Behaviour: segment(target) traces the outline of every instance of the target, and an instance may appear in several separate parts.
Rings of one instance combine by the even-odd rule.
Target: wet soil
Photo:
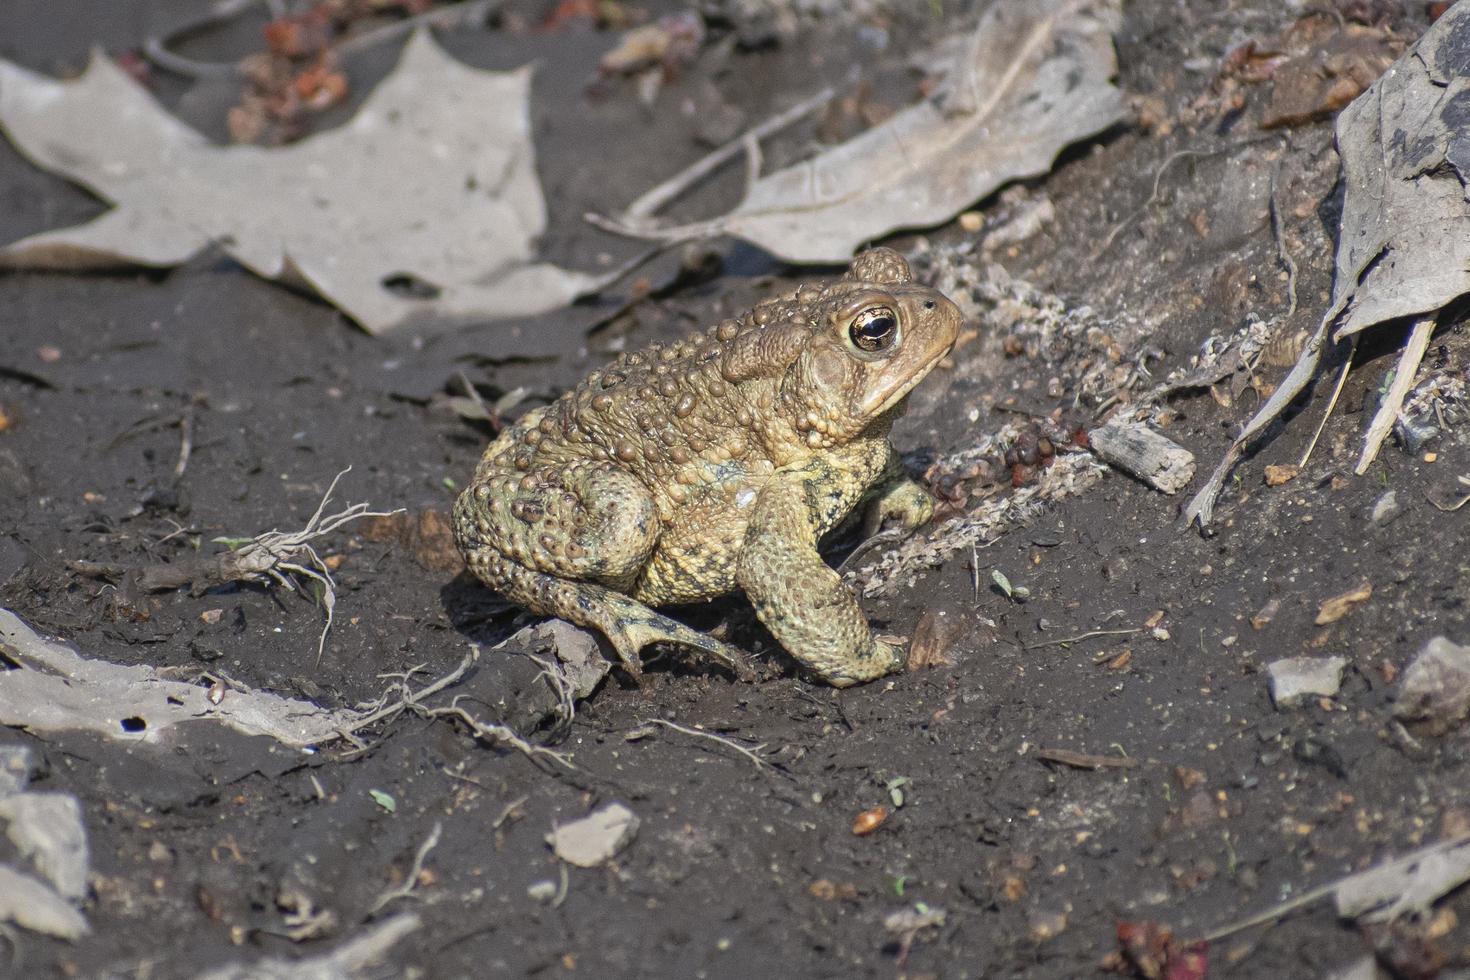
[[[1453,432],[1411,454],[1391,444],[1366,477],[1351,476],[1359,439],[1393,350],[1364,352],[1305,472],[1286,486],[1265,486],[1262,465],[1296,461],[1322,414],[1320,397],[1240,468],[1209,537],[1178,526],[1178,502],[1115,472],[974,553],[968,547],[866,609],[879,629],[906,637],[937,612],[963,623],[948,649],[955,662],[838,693],[801,679],[737,599],[686,613],[758,654],[763,678],[750,685],[665,653],[637,685],[614,673],[553,745],[574,758],[574,773],[477,740],[450,720],[402,716],[357,752],[300,753],[205,726],[163,745],[7,730],[42,762],[35,785],[80,799],[93,855],[89,938],[72,945],[11,931],[14,975],[180,977],[227,962],[321,954],[394,910],[417,910],[424,926],[393,948],[384,973],[409,976],[794,976],[1079,977],[1099,974],[1119,921],[1160,920],[1190,938],[1464,825],[1470,800],[1466,734],[1406,739],[1392,723],[1393,678],[1431,636],[1468,637],[1464,515],[1439,512],[1425,495],[1466,468],[1465,440]],[[311,597],[260,584],[146,595],[74,571],[77,560],[135,566],[216,550],[215,538],[304,525],[339,470],[341,497],[383,509],[447,509],[491,434],[445,407],[462,371],[488,396],[525,386],[519,411],[553,396],[616,349],[679,336],[803,274],[728,241],[722,270],[617,312],[619,295],[529,321],[369,338],[324,304],[257,279],[215,254],[165,274],[0,274],[0,604],[96,658],[209,673],[336,708],[372,701],[403,671],[427,682],[525,623],[463,574],[425,568],[410,546],[345,531],[325,544],[338,559],[336,623],[318,659],[322,612]],[[991,221],[1044,194],[1056,213],[1035,235],[992,256],[1007,272],[1109,324],[1122,359],[1160,377],[1256,314],[1286,334],[1314,327],[1329,289],[1337,201],[1330,121],[1263,133],[1264,88],[1245,87],[1242,106],[1200,109],[1225,51],[1246,38],[1275,36],[1295,15],[1277,3],[1128,3],[1117,50],[1134,121],[1066,154],[1054,173],[977,208]],[[754,122],[825,83],[892,105],[916,93],[903,59],[974,19],[948,2],[892,16],[885,42],[840,16],[770,46],[703,57],[644,107],[626,82],[589,97],[586,84],[616,35],[580,27],[532,31],[551,3],[518,2],[492,30],[444,35],[453,54],[483,68],[539,62],[533,109],[555,260],[588,267],[638,250],[580,223],[585,210],[612,211],[705,150],[690,135],[709,86]],[[1066,406],[1092,420],[1099,403],[1048,386],[1059,368],[979,323],[974,345],[927,383],[897,438],[916,456],[962,451],[1016,416]],[[75,4],[9,3],[0,8],[0,55],[57,75],[79,70],[91,44],[121,52],[206,4],[114,0],[100,17]],[[1369,941],[1321,905],[1211,944],[1213,977],[1318,977],[1363,956]],[[86,219],[104,206],[0,145],[0,241]],[[637,839],[609,865],[564,871],[543,840],[550,829],[616,799],[639,815]],[[1165,432],[1210,468],[1259,397],[1249,386],[1230,400],[1199,389],[1172,397]],[[1348,658],[1340,694],[1278,711],[1267,694],[1266,663],[1297,654]],[[485,653],[462,688],[488,719],[516,714],[505,693],[528,685],[523,657]],[[158,76],[159,96],[215,137],[230,92]],[[373,916],[374,899],[401,881],[435,824],[443,829],[414,895]],[[764,747],[766,769],[723,745],[644,723],[663,719]],[[1367,580],[1373,597],[1333,624],[1314,625],[1320,603]],[[709,213],[740,191],[733,171],[679,205]],[[1454,921],[1435,941],[1448,963],[1470,967],[1470,931]],[[920,253],[973,238],[957,224],[893,242]],[[908,933],[884,925],[901,910],[943,910],[943,924]],[[1088,771],[1047,760],[1052,749],[1133,761]],[[195,40],[195,56],[223,56],[255,28]],[[1465,339],[1456,327],[1437,337],[1435,358],[1464,367]],[[350,66],[357,90],[392,63],[392,51]],[[814,137],[810,123],[773,145],[774,164]],[[1021,603],[989,586],[992,568],[1031,591]],[[854,835],[858,815],[882,805],[890,812],[874,833]],[[1300,268],[1292,315],[1279,240]],[[331,916],[298,942],[292,912]],[[1368,516],[1390,489],[1400,509],[1386,524]],[[665,256],[645,273],[655,284],[672,276],[680,256]],[[1409,39],[1425,26],[1417,7],[1394,24]],[[1470,922],[1470,895],[1446,903]],[[1011,492],[1003,473],[983,496]],[[193,449],[178,475],[182,432]]]

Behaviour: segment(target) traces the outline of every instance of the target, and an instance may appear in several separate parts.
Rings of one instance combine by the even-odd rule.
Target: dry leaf
[[[956,661],[949,651],[953,643],[964,631],[958,616],[931,607],[925,610],[916,624],[907,662],[907,669],[911,672],[926,667],[953,667]]]
[[[1463,837],[1439,842],[1340,881],[1335,887],[1334,896],[1339,916],[1346,918],[1362,918],[1368,921],[1388,921],[1406,913],[1424,913],[1441,897],[1470,879],[1470,838]]]
[[[535,170],[528,109],[530,69],[496,73],[467,67],[448,57],[425,30],[410,39],[395,70],[375,89],[349,123],[287,147],[216,146],[169,114],[113,61],[98,53],[77,81],[56,81],[0,59],[0,128],[35,164],[83,185],[116,207],[86,224],[30,236],[0,250],[0,268],[104,269],[125,266],[173,267],[213,244],[262,277],[311,288],[373,333],[419,319],[481,319],[528,315],[561,306],[598,287],[598,278],[537,261],[534,242],[546,227],[546,208]]]
[[[120,665],[81,657],[74,649],[41,638],[11,611],[0,608],[0,648],[19,668],[0,673],[0,724],[40,731],[85,730],[130,742],[161,742],[174,725],[217,722],[249,735],[267,735],[291,747],[304,747],[331,741],[360,718],[350,711],[337,711],[259,691],[234,691],[218,705],[211,702],[205,686],[165,679],[149,665]]]
[[[1339,231],[1332,302],[1290,373],[1238,436],[1212,476],[1184,511],[1185,520],[1210,524],[1214,504],[1227,475],[1243,451],[1299,396],[1316,374],[1330,334],[1334,342],[1381,323],[1432,314],[1470,291],[1470,207],[1465,186],[1470,176],[1470,141],[1465,134],[1462,108],[1470,94],[1470,3],[1453,6],[1381,77],[1338,116],[1335,134],[1346,188]]]
[[[638,236],[670,239],[727,234],[750,241],[789,262],[844,263],[858,246],[896,230],[941,225],[1007,182],[1045,173],[1065,146],[1103,131],[1123,117],[1126,109],[1120,91],[1109,82],[1117,67],[1111,38],[1120,16],[1110,0],[1003,0],[991,6],[932,96],[816,157],[756,179],[734,211],[706,222],[674,228],[624,218],[622,230]]]
[[[1328,599],[1322,603],[1315,621],[1316,625],[1325,625],[1338,621],[1350,611],[1352,607],[1367,601],[1371,597],[1373,590],[1371,583],[1366,581],[1348,591]]]

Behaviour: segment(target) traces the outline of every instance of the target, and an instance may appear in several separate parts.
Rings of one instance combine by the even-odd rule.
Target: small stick
[[[1360,476],[1364,474],[1378,454],[1382,444],[1391,431],[1405,398],[1412,387],[1417,370],[1427,349],[1435,324],[1435,315],[1429,315],[1415,322],[1411,328],[1392,383],[1370,425],[1355,473]]]
[[[491,829],[498,831],[518,808],[528,801],[529,796],[523,795],[507,803],[497,818],[491,825]]]
[[[538,758],[548,758],[573,771],[578,771],[578,767],[572,763],[566,754],[530,743],[506,725],[482,722],[457,704],[460,698],[456,698],[449,707],[426,709],[420,706],[416,709],[427,718],[449,717],[457,718],[466,724],[477,738],[489,743],[507,745],[534,761]]]
[[[401,884],[382,893],[374,902],[368,911],[368,916],[374,915],[392,901],[400,898],[417,897],[414,893],[427,855],[439,842],[442,830],[442,822],[436,821],[428,837],[417,851],[410,870]]]
[[[1273,234],[1277,248],[1278,255],[1288,272],[1289,307],[1282,319],[1290,319],[1298,309],[1297,288],[1298,266],[1286,248],[1280,208],[1276,194],[1278,169],[1272,175],[1269,201]]]
[[[1129,628],[1127,629],[1105,630],[1092,631],[1076,636],[1062,639],[1047,641],[1029,646],[1024,646],[1023,650],[1027,652],[1052,646],[1066,646],[1083,640],[1100,636],[1124,635],[1142,632],[1143,628]]]
[[[628,206],[619,219],[619,223],[635,226],[650,218],[669,203],[728,160],[743,151],[749,154],[748,142],[761,140],[787,127],[830,102],[835,95],[835,90],[830,87],[774,116],[718,148],[684,170],[646,192]]]
[[[422,26],[430,26],[442,29],[455,29],[483,26],[491,13],[502,5],[503,0],[472,0],[455,5],[433,9],[380,27],[346,39],[336,45],[335,50],[340,56],[374,46],[384,41],[413,31]]]
[[[1129,757],[1109,756],[1085,753],[1064,749],[1037,749],[1030,754],[1041,761],[1055,762],[1075,768],[1093,770],[1108,768],[1132,768],[1138,766],[1138,760]]]
[[[722,744],[733,749],[753,762],[759,770],[770,768],[770,764],[754,752],[743,747],[729,738],[720,735],[691,728],[672,722],[660,719],[651,719],[646,724],[660,725],[691,736],[708,739]],[[757,745],[756,750],[760,749],[764,745]]]
[[[471,653],[465,655],[458,667],[438,680],[427,685],[417,692],[412,692],[407,686],[406,681],[398,687],[405,693],[401,699],[377,710],[359,719],[349,728],[342,731],[346,734],[353,734],[389,716],[395,716],[404,710],[417,706],[422,700],[439,692],[455,683],[462,678],[470,665],[477,659],[478,649],[472,646]]]
[[[196,79],[232,77],[241,73],[240,62],[205,62],[183,56],[168,49],[167,42],[182,35],[194,33],[231,18],[254,4],[257,0],[224,0],[203,18],[184,25],[164,36],[146,38],[141,48],[145,58],[159,68],[185,78]],[[473,0],[453,6],[438,8],[385,25],[345,39],[329,47],[339,55],[348,55],[425,26],[447,29],[482,26],[492,12],[502,4],[503,0]],[[279,3],[267,2],[272,20],[284,15]]]
[[[1303,894],[1257,914],[1219,928],[1201,937],[1204,941],[1212,943],[1246,929],[1275,921],[1294,911],[1314,903],[1334,893],[1342,882],[1335,882],[1311,890]]]
[[[1332,413],[1344,387],[1355,355],[1357,338],[1355,334],[1352,340],[1340,374],[1322,419],[1307,446],[1297,465],[1299,471],[1304,469]]]

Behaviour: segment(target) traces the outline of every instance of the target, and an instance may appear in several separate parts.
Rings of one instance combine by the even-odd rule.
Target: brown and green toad
[[[490,445],[455,508],[453,529],[470,567],[487,585],[536,612],[602,630],[630,672],[639,673],[639,649],[659,640],[692,647],[749,676],[743,656],[728,645],[652,611],[649,606],[692,602],[743,589],[762,622],[786,650],[823,680],[839,687],[876,678],[903,666],[904,651],[874,637],[854,597],[818,554],[818,540],[864,503],[869,531],[891,519],[911,529],[929,520],[933,501],[904,471],[887,436],[908,392],[953,348],[961,321],[959,309],[940,292],[912,282],[909,265],[897,252],[880,247],[860,254],[842,279],[820,286],[803,286],[680,342],[623,355],[551,404],[528,413]]]

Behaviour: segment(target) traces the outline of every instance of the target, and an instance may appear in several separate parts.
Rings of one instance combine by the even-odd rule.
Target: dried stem
[[[745,748],[728,737],[688,727],[662,719],[650,719],[645,725],[659,725],[684,734],[717,742],[734,750],[754,763],[758,769],[766,770],[772,768],[771,764],[756,753],[764,747],[763,743],[755,746],[753,750]]]
[[[835,94],[835,89],[825,88],[813,96],[772,117],[718,148],[684,170],[646,192],[629,205],[618,220],[610,223],[627,227],[637,227],[731,158],[743,152],[751,159],[759,160],[758,142],[787,127],[831,101]],[[758,144],[753,155],[750,149],[750,143]]]
[[[442,823],[436,820],[430,833],[416,853],[410,869],[404,880],[399,885],[384,892],[376,899],[368,911],[368,916],[374,915],[391,902],[401,898],[418,897],[415,892],[427,855],[439,842],[442,831]]]
[[[1431,314],[1416,321],[1411,328],[1396,369],[1393,381],[1383,398],[1365,437],[1363,451],[1354,473],[1363,475],[1376,457],[1384,441],[1392,429],[1406,396],[1411,389],[1420,363],[1427,349],[1435,324],[1435,315]]]

